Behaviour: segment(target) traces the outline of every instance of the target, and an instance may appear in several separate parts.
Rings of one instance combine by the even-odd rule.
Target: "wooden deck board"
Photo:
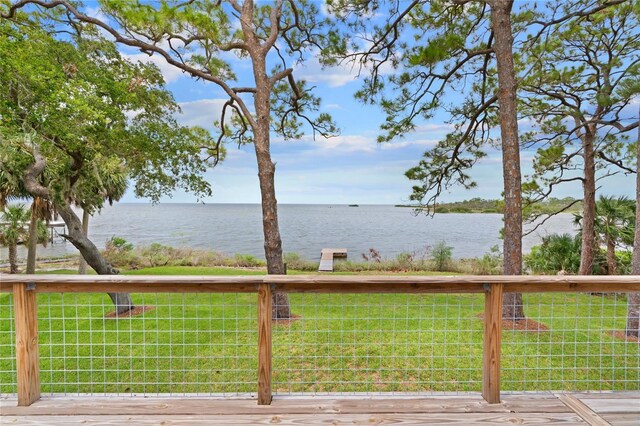
[[[597,413],[608,413],[606,414],[619,413],[623,414],[626,413],[635,413],[640,416],[640,394],[635,398],[604,398],[600,399],[594,398],[578,398],[593,411]],[[640,417],[639,420],[638,424],[640,424]]]
[[[12,416],[3,418],[3,424],[38,425],[66,425],[83,424],[120,425],[124,424],[147,425],[191,425],[195,424],[206,425],[308,425],[328,424],[333,425],[364,425],[387,424],[417,425],[434,424],[483,425],[507,424],[534,425],[560,424],[565,425],[584,425],[579,416],[567,413],[562,413],[550,415],[532,414],[493,413],[489,414],[468,413],[456,414],[392,413],[394,414],[290,414],[268,415],[192,415],[178,416],[174,415],[148,416],[117,415],[72,417],[68,416]]]
[[[637,403],[640,399],[640,393],[625,393],[623,398],[589,398],[581,399],[583,395],[555,395],[551,393],[533,394],[506,394],[500,404],[488,404],[476,393],[453,396],[438,395],[421,397],[373,396],[344,397],[318,396],[275,396],[270,406],[258,406],[256,399],[229,399],[198,397],[171,398],[167,397],[63,396],[47,396],[28,407],[18,407],[16,399],[0,399],[0,424],[37,424],[60,425],[89,424],[149,424],[177,425],[196,424],[226,425],[243,424],[372,424],[462,424],[466,425],[513,424],[561,424],[565,425],[606,424],[620,425],[639,424],[640,414],[636,415]],[[605,409],[596,401],[617,402],[609,407],[618,411],[601,414],[594,411]],[[576,400],[580,408],[576,412]]]
[[[638,426],[640,423],[640,415],[636,414],[603,414],[602,417],[603,419],[613,426]]]
[[[558,396],[561,401],[575,412],[587,423],[592,426],[607,426],[610,424],[593,411],[581,401],[575,397],[571,395],[566,394],[562,394]]]

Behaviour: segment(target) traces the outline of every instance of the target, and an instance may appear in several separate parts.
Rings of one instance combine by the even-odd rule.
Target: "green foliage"
[[[548,197],[555,189],[577,181],[576,169],[594,175],[585,169],[584,154],[591,156],[596,166],[596,172],[603,176],[622,170],[628,172],[634,170],[633,149],[635,138],[632,122],[623,111],[640,92],[640,68],[638,60],[640,21],[632,12],[634,2],[630,1],[608,7],[592,15],[584,12],[597,5],[592,0],[578,0],[570,2],[549,3],[546,9],[535,13],[543,18],[567,15],[577,10],[583,12],[583,16],[546,27],[537,37],[530,36],[524,43],[517,65],[521,74],[519,85],[519,112],[522,119],[527,121],[534,129],[521,135],[521,141],[525,147],[537,147],[533,172],[523,186],[524,196],[534,202]]]
[[[555,274],[561,271],[571,274],[578,274],[580,263],[581,239],[579,235],[573,236],[566,234],[551,234],[542,238],[542,244],[538,246],[534,246],[529,254],[524,256],[524,266],[535,274]]]
[[[297,253],[285,253],[283,257],[284,263],[286,264],[287,270],[294,270],[301,271],[314,272],[318,270],[318,262],[312,262],[305,259]]]
[[[127,242],[124,238],[116,236],[112,236],[111,238],[106,244],[107,247],[111,247],[118,250],[125,252],[133,250],[133,244]]]
[[[209,183],[200,176],[213,162],[201,152],[216,146],[211,137],[204,129],[181,127],[173,117],[179,108],[166,88],[160,71],[153,65],[132,62],[120,55],[114,44],[101,38],[88,28],[65,39],[57,39],[36,25],[15,25],[4,19],[0,24],[0,132],[3,136],[1,168],[4,175],[21,177],[26,167],[32,163],[36,150],[46,158],[46,169],[41,182],[51,193],[51,199],[62,204],[71,199],[91,212],[100,209],[105,201],[112,202],[122,196],[130,178],[135,182],[134,193],[155,200],[179,187],[200,196],[210,195]],[[35,17],[26,15],[19,18],[25,20]]]
[[[617,250],[615,254],[616,254],[617,269],[617,273],[621,275],[632,275],[632,262],[633,252],[630,250]]]
[[[171,247],[167,246],[157,243],[152,243],[149,247],[144,247],[141,251],[141,255],[146,258],[150,267],[162,266],[166,266],[169,262],[170,258]]]
[[[133,251],[133,245],[127,242],[123,237],[113,236],[105,243],[105,248],[102,254],[107,261],[113,266],[117,268],[126,267],[130,269],[136,269],[140,267],[140,262],[134,254]]]
[[[7,246],[16,246],[18,243],[27,241],[29,235],[28,226],[30,219],[30,214],[28,209],[26,209],[24,205],[20,204],[21,205],[7,205],[2,211],[2,215],[0,219],[0,245]]]
[[[611,240],[617,245],[625,245],[629,246],[633,245],[635,226],[635,211],[636,209],[635,202],[623,196],[617,198],[609,196],[601,196],[596,203],[596,231],[604,241]]]
[[[476,260],[473,266],[473,273],[481,275],[501,275],[503,268],[503,262],[504,260],[501,252],[498,246],[496,245],[491,248],[489,253],[485,253],[482,258]]]
[[[230,263],[232,264],[229,266],[242,267],[260,267],[265,266],[265,262],[252,255],[248,254],[244,254],[236,253]]]
[[[453,248],[447,245],[445,241],[440,241],[432,248],[430,254],[430,258],[434,265],[434,271],[446,271],[450,269],[452,258],[452,252]]]

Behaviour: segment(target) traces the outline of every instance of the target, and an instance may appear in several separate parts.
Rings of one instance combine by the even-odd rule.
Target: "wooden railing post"
[[[483,354],[483,379],[482,394],[484,399],[491,404],[500,403],[500,366],[501,346],[502,324],[502,314],[503,284],[496,284],[486,284],[487,288],[485,294],[484,327]]]
[[[29,406],[40,398],[40,378],[38,344],[37,309],[36,294],[33,288],[29,288],[30,283],[13,283],[13,290],[14,310],[15,318],[17,386],[18,406]]]
[[[271,381],[272,353],[272,293],[270,284],[261,283],[258,289],[258,405],[270,405],[272,400]]]

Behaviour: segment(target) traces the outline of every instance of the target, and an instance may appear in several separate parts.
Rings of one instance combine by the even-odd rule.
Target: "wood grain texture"
[[[36,282],[36,292],[100,292],[111,291],[134,292],[257,292],[257,286],[262,283],[271,284],[274,291],[283,292],[372,293],[381,292],[398,293],[483,293],[483,285],[488,282],[504,284],[504,292],[536,293],[541,292],[640,292],[640,276],[424,276],[363,275],[357,276],[313,275],[218,276],[122,276],[18,275],[0,274],[0,291],[5,292],[12,291],[13,283]]]
[[[258,405],[270,405],[272,400],[271,381],[272,355],[272,292],[269,284],[260,284],[258,291]]]
[[[195,425],[317,425],[321,424],[336,425],[368,425],[389,424],[412,425],[439,424],[468,425],[494,425],[498,424],[539,425],[559,424],[566,425],[585,425],[576,414],[564,413],[546,415],[536,414],[479,414],[475,413],[447,414],[441,413],[429,415],[412,413],[391,414],[295,414],[214,416],[197,414],[180,416],[173,415],[149,416],[116,415],[71,417],[67,416],[9,416],[3,418],[4,424],[67,426],[84,424],[117,425]]]
[[[342,396],[338,398],[327,396],[274,396],[271,406],[257,406],[254,398],[232,399],[221,397],[170,397],[77,396],[71,397],[59,395],[45,397],[29,407],[16,407],[16,399],[0,400],[0,412],[9,415],[39,415],[112,414],[115,410],[121,414],[186,414],[197,412],[202,414],[307,413],[384,413],[407,412],[425,413],[464,412],[488,412],[497,413],[520,412],[566,413],[572,411],[555,396],[548,394],[507,394],[501,404],[489,404],[477,393],[464,393],[460,395],[431,395],[422,397],[414,396],[407,397],[394,395],[370,396]]]
[[[482,395],[488,403],[495,404],[500,402],[500,367],[501,347],[502,325],[502,312],[503,284],[499,283],[492,283],[489,290],[485,294],[483,357],[483,374]]]
[[[586,424],[582,418],[556,396],[550,393],[538,394],[506,394],[501,404],[488,404],[475,392],[455,396],[437,395],[422,398],[390,396],[300,397],[275,397],[271,405],[260,406],[255,404],[255,399],[196,398],[95,397],[84,397],[48,396],[28,407],[15,407],[16,400],[0,400],[0,424],[49,424],[54,425],[93,424],[159,424],[172,425],[195,424],[339,424],[449,424],[480,425],[503,424]],[[607,414],[614,424],[626,425],[633,424],[635,414]],[[627,393],[620,403],[634,407],[640,393]]]
[[[566,405],[570,408],[582,418],[587,423],[592,426],[609,426],[609,423],[599,416],[582,402],[578,399],[573,396],[566,394],[561,394],[557,397]]]
[[[613,426],[638,426],[640,423],[640,415],[636,414],[603,414],[602,417],[603,419]]]
[[[609,398],[582,398],[578,397],[587,407],[596,413],[600,414],[603,413],[613,414],[634,413],[638,415],[640,425],[640,398],[637,394],[635,397],[617,398],[613,399]]]
[[[372,397],[368,396],[356,397],[274,397],[270,406],[257,406],[254,399],[237,399],[213,398],[121,397],[112,396],[86,397],[49,396],[28,407],[17,407],[14,401],[0,401],[0,412],[7,415],[108,415],[116,412],[120,414],[188,414],[195,413],[213,415],[280,413],[298,414],[331,413],[431,413],[571,413],[572,411],[555,396],[535,395],[509,395],[504,398],[502,404],[488,404],[479,394],[475,393],[468,396],[449,396],[408,397],[388,396]]]
[[[37,310],[36,295],[33,291],[27,290],[27,283],[14,283],[13,288],[13,294],[15,321],[16,347],[16,369],[18,402],[18,406],[29,406],[40,398],[40,378],[38,344]]]

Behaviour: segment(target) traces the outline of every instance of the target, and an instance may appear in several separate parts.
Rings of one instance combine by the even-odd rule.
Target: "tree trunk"
[[[81,221],[69,205],[58,204],[57,210],[67,226],[69,234],[64,237],[73,244],[80,252],[82,256],[91,267],[100,275],[115,275],[120,274],[118,270],[112,267],[100,253],[96,246],[84,234]],[[108,293],[116,308],[116,314],[122,314],[134,308],[130,294],[126,293]]]
[[[607,238],[607,259],[608,275],[616,275],[617,265],[616,257],[615,252],[615,243],[612,238]]]
[[[10,274],[17,274],[18,272],[17,259],[17,245],[15,244],[9,244],[8,247],[8,252],[10,268]]]
[[[26,271],[27,274],[34,274],[36,266],[36,258],[38,239],[38,219],[34,211],[32,206],[30,217],[29,229],[28,246],[27,262]]]
[[[267,274],[285,274],[282,252],[282,245],[278,222],[277,200],[275,190],[275,165],[271,159],[270,150],[271,93],[273,84],[266,75],[266,52],[258,39],[251,35],[246,40],[248,45],[252,61],[256,90],[254,96],[255,118],[253,125],[254,147],[256,156],[261,197],[265,256],[267,263]],[[272,296],[272,319],[290,318],[290,310],[288,294],[274,292]],[[253,34],[253,29],[245,28],[251,21],[253,14],[253,5],[251,1],[244,4],[242,16],[250,21],[242,23],[246,34]]]
[[[632,263],[632,275],[640,276],[640,125],[638,129],[637,154],[636,177],[636,215],[634,241]],[[628,306],[626,332],[628,336],[640,337],[640,293],[628,293]],[[640,124],[640,111],[639,113],[639,126]]]
[[[268,274],[285,274],[282,252],[282,245],[278,222],[277,202],[274,183],[275,167],[271,159],[269,145],[269,114],[263,112],[258,115],[258,125],[254,133],[254,143],[258,167],[258,171],[261,194],[265,257],[266,257]],[[290,309],[288,295],[284,293],[273,293],[272,319],[290,318]],[[256,107],[260,97],[256,94]],[[268,105],[268,99],[264,102]]]
[[[504,215],[504,263],[503,274],[508,275],[522,275],[522,215],[521,176],[517,116],[517,101],[516,97],[517,89],[513,57],[513,37],[510,16],[513,0],[492,0],[490,4],[492,25],[495,39],[494,50],[496,56],[499,88],[498,99],[500,107],[500,123],[503,158],[504,193],[505,202]],[[505,293],[503,300],[503,318],[513,320],[520,320],[525,318],[523,308],[522,295],[518,293]]]
[[[88,237],[88,231],[90,216],[87,210],[83,209],[82,228],[85,237]],[[81,275],[87,275],[87,263],[82,255],[79,260],[79,266],[78,273]]]
[[[595,162],[593,142],[594,134],[588,129],[581,137],[582,141],[584,168],[583,191],[583,206],[581,252],[581,258],[579,272],[580,275],[591,275],[593,271],[593,267],[596,245],[595,223],[596,217],[596,201]]]

